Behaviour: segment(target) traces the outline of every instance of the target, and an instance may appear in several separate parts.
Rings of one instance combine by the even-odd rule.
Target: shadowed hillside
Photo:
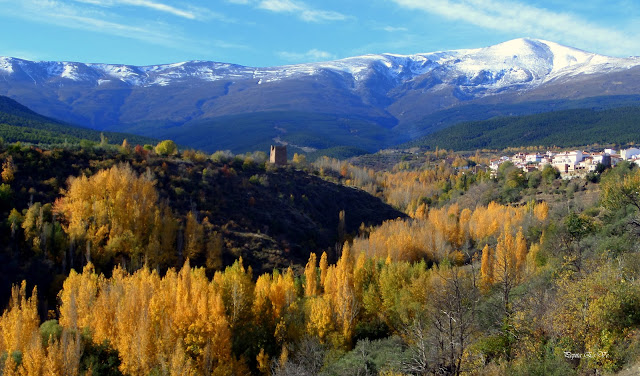
[[[51,303],[55,301],[55,294],[63,277],[71,267],[79,268],[87,261],[84,249],[68,252],[74,248],[61,229],[60,218],[51,213],[51,206],[62,194],[62,189],[68,189],[67,178],[71,176],[92,176],[98,171],[129,163],[137,174],[151,177],[158,192],[159,203],[168,206],[177,224],[173,255],[165,255],[159,270],[180,266],[186,259],[184,248],[187,216],[192,215],[199,224],[207,222],[206,235],[215,242],[220,253],[213,265],[206,252],[196,253],[191,260],[192,265],[207,266],[210,272],[230,264],[240,256],[257,274],[277,268],[302,267],[312,252],[327,252],[331,260],[336,257],[335,245],[356,232],[362,223],[368,226],[405,215],[364,191],[335,184],[290,166],[276,168],[260,159],[264,154],[213,161],[204,154],[192,152],[186,153],[184,158],[158,156],[143,149],[117,151],[98,148],[73,151],[68,149],[45,150],[9,144],[0,154],[0,160],[11,161],[12,179],[0,188],[0,215],[5,219],[0,226],[0,235],[5,245],[0,253],[0,303],[7,300],[11,284],[24,279],[41,287]],[[109,259],[93,262],[107,274],[119,261]],[[345,211],[344,224],[340,221],[340,211]]]

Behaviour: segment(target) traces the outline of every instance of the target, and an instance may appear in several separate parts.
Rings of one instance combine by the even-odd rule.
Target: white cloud
[[[220,41],[210,41],[205,43],[192,40],[183,36],[180,30],[161,22],[135,19],[130,20],[109,12],[104,9],[98,9],[79,4],[53,0],[24,0],[15,3],[11,0],[0,0],[0,4],[15,4],[15,6],[3,6],[4,15],[39,23],[54,25],[67,28],[94,32],[132,39],[185,51],[200,53],[207,53],[212,46],[220,48],[242,48],[242,46],[233,45]],[[103,6],[110,0],[81,0],[82,3],[89,3]],[[119,2],[136,0],[112,0]]]
[[[391,33],[396,32],[406,32],[409,30],[405,27],[400,27],[386,26],[381,29],[383,30]]]
[[[205,8],[192,6],[188,6],[185,8],[180,8],[157,1],[147,0],[74,0],[75,2],[100,6],[105,8],[119,6],[132,6],[145,8],[173,15],[179,17],[194,20],[199,20],[213,18],[221,20],[226,20],[226,18],[222,15]]]
[[[305,9],[300,14],[300,18],[306,21],[312,22],[335,21],[342,21],[347,19],[348,17],[340,13],[333,11],[313,10]]]
[[[316,49],[312,49],[308,51],[303,53],[289,52],[279,52],[277,55],[284,59],[291,62],[312,62],[325,61],[335,59],[335,55],[328,52]]]
[[[338,12],[316,9],[301,1],[295,0],[227,0],[227,2],[245,5],[255,5],[257,8],[277,13],[287,13],[295,15],[304,21],[309,22],[313,22],[340,21],[348,19],[349,17]]]
[[[298,12],[304,9],[301,5],[299,5],[290,0],[264,0],[259,3],[258,7],[264,9],[269,10],[275,12]]]
[[[196,19],[196,14],[192,11],[181,9],[163,3],[147,0],[74,0],[74,1],[87,4],[91,4],[106,7],[112,7],[118,5],[126,5],[142,7],[171,14],[175,16],[191,19]]]
[[[637,38],[614,29],[599,26],[572,14],[555,12],[548,10],[513,1],[497,0],[391,0],[406,9],[418,10],[444,17],[450,20],[466,22],[483,28],[523,35],[537,36],[543,38],[576,46],[595,46],[613,54],[619,54],[640,49],[640,43]]]

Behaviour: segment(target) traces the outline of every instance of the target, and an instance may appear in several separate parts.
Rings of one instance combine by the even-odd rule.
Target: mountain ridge
[[[555,73],[548,78],[553,79],[564,73],[573,73],[570,68],[608,65],[613,69],[622,69],[640,65],[640,57],[619,58],[596,54],[545,40],[528,38],[520,38],[483,48],[438,51],[405,55],[391,53],[369,54],[335,60],[277,66],[255,67],[223,62],[195,60],[174,63],[139,66],[126,64],[90,63],[67,61],[32,61],[7,56],[0,57],[0,70],[5,76],[33,65],[46,69],[47,74],[44,78],[64,78],[75,81],[86,81],[92,79],[99,85],[105,84],[107,78],[119,80],[133,86],[169,85],[171,78],[195,77],[203,80],[214,81],[224,78],[224,73],[233,78],[258,80],[258,84],[305,74],[312,75],[323,69],[351,74],[356,81],[362,80],[367,73],[366,69],[377,63],[384,65],[400,79],[412,79],[420,75],[427,73],[437,66],[453,61],[458,64],[461,71],[473,72],[479,66],[473,56],[483,57],[487,61],[494,57],[493,64],[510,67],[519,66],[518,60],[522,60],[522,54],[531,63],[532,55],[548,60],[546,66],[551,62],[551,70],[545,74],[539,60],[535,62],[536,68],[541,69],[534,78],[540,78]],[[34,76],[29,74],[36,85],[43,76],[39,73]],[[524,72],[517,70],[513,72],[505,72],[517,76]],[[502,64],[494,58],[504,58]],[[455,61],[467,57],[466,61]],[[182,70],[183,76],[175,72]],[[214,69],[218,70],[220,74],[215,74]],[[580,70],[576,73],[586,73]]]
[[[265,128],[254,114],[271,112],[299,114],[304,113],[313,118],[319,114],[368,122],[377,134],[368,138],[371,151],[391,145],[398,140],[423,136],[429,127],[418,127],[418,134],[402,134],[403,130],[437,112],[472,103],[524,103],[529,101],[578,99],[611,95],[640,95],[640,57],[619,58],[600,55],[538,39],[520,38],[484,48],[443,51],[408,55],[388,54],[366,55],[324,62],[257,68],[227,63],[195,61],[137,67],[130,65],[64,62],[35,62],[5,57],[0,57],[0,95],[6,95],[45,115],[96,129],[133,132],[152,137],[167,134],[180,134],[197,128],[199,133],[187,136],[197,142],[205,136],[212,138],[225,137],[202,123],[216,123],[222,119],[245,117],[256,119],[249,129],[260,129],[265,138],[259,142],[248,143],[240,137],[212,144],[232,144],[235,151],[245,151],[278,140],[288,141],[286,133],[295,133],[295,124],[284,129],[276,124]],[[312,129],[306,130],[310,145],[324,139],[321,134]],[[344,137],[353,131],[337,124]],[[357,136],[367,138],[366,128],[359,128]],[[291,123],[300,116],[283,117],[283,122]],[[379,134],[379,127],[389,130],[382,140]]]

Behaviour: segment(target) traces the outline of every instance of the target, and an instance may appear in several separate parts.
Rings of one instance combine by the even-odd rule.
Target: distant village
[[[596,171],[599,164],[608,167],[613,167],[620,161],[629,161],[640,165],[640,149],[634,148],[630,148],[622,150],[605,149],[601,152],[586,152],[578,150],[554,153],[556,152],[548,151],[544,154],[536,153],[517,153],[511,157],[505,156],[490,161],[490,168],[495,174],[502,163],[509,161],[519,168],[526,172],[538,169],[543,169],[546,165],[550,165],[558,169],[563,179],[568,179],[585,176],[590,172]]]

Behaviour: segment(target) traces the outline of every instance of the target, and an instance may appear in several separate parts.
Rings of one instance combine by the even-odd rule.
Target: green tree
[[[545,183],[550,184],[556,179],[560,177],[560,172],[554,167],[550,165],[547,165],[543,168],[542,173],[542,178]]]
[[[636,168],[629,171],[624,171],[624,165],[622,169],[614,172],[618,167],[607,174],[602,183],[602,199],[605,206],[610,209],[618,209],[623,208],[629,205],[633,205],[636,209],[640,210],[640,169]],[[621,177],[620,173],[625,173]]]
[[[542,174],[540,170],[536,170],[529,172],[527,175],[527,180],[529,188],[537,188],[540,184],[542,181]]]
[[[177,147],[174,141],[170,140],[166,140],[159,142],[155,148],[155,152],[160,155],[173,155],[177,154]]]

